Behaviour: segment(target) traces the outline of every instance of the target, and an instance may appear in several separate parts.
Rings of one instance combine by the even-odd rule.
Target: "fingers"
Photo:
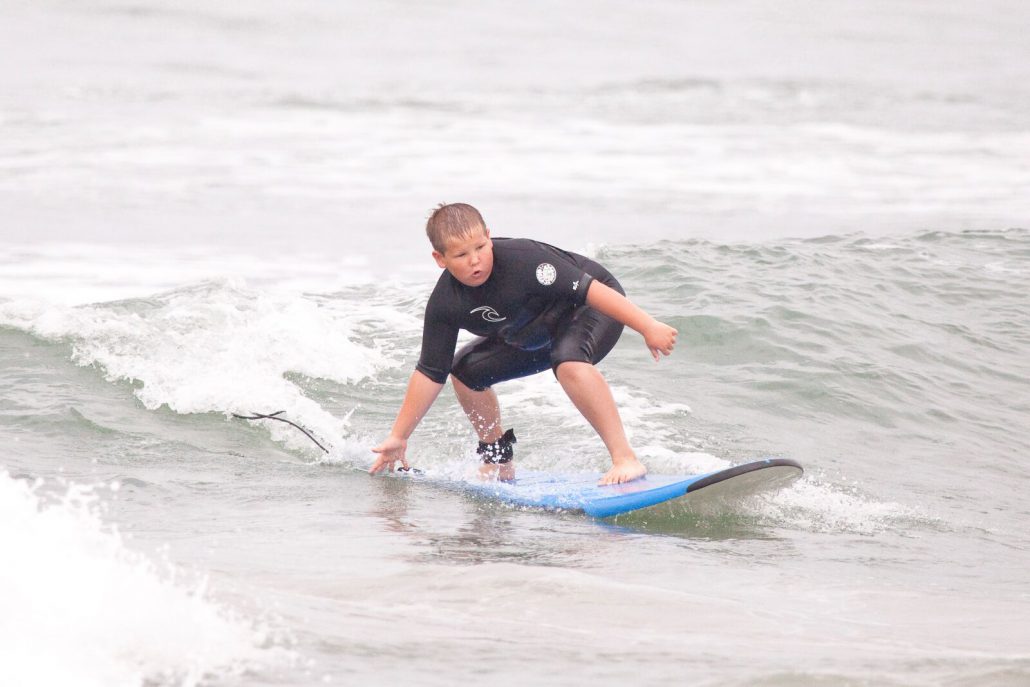
[[[400,460],[406,464],[406,459],[402,458],[390,457],[386,451],[372,449],[376,452],[380,454],[375,461],[369,471],[372,475],[383,471],[393,471],[394,463],[398,460]]]
[[[405,456],[405,442],[396,438],[392,436],[370,450],[378,456],[369,470],[369,474],[377,474],[381,472],[393,472],[395,468],[395,463],[400,461],[404,468],[410,468]]]
[[[369,470],[369,474],[377,474],[381,472],[388,471],[392,472],[395,460],[397,459],[391,459],[385,454],[385,450],[380,447],[371,449],[373,452],[381,454],[376,460]],[[407,468],[406,460],[402,459],[402,460]]]
[[[671,344],[663,347],[648,347],[655,361],[658,362],[661,355],[668,356],[672,353],[674,346]]]
[[[369,474],[377,474],[383,472],[394,472],[395,468],[395,463],[400,462],[404,469],[410,469],[410,465],[403,453],[398,456],[393,453],[396,449],[381,446],[370,449],[379,455],[369,470]]]
[[[669,335],[667,340],[667,344],[663,352],[667,356],[671,354],[677,342],[678,332],[676,329],[669,327]]]
[[[384,455],[379,455],[369,470],[369,474],[376,474],[382,470],[384,465]],[[384,447],[381,445],[376,447],[371,448],[372,453],[383,454],[385,451]]]
[[[660,360],[660,355],[668,356],[672,353],[675,346],[678,334],[678,330],[660,323],[656,331],[645,337],[649,349],[656,362]]]

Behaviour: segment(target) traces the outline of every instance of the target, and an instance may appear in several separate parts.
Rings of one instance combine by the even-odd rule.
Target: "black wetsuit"
[[[530,375],[572,360],[596,364],[615,346],[624,326],[585,304],[587,291],[594,278],[624,295],[622,287],[604,267],[588,258],[532,240],[494,238],[493,243],[493,269],[487,281],[478,287],[465,286],[445,270],[439,279],[426,307],[421,355],[416,369],[437,383],[444,383],[450,373],[471,389],[482,390],[502,381]],[[459,329],[467,330],[479,337],[454,354]]]

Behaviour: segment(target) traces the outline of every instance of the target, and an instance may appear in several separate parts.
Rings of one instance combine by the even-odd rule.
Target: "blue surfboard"
[[[566,474],[516,470],[516,479],[510,482],[469,480],[451,483],[477,495],[511,504],[554,511],[579,512],[598,518],[607,518],[637,511],[669,516],[690,509],[691,502],[696,502],[706,512],[761,492],[784,487],[802,475],[804,469],[794,460],[782,458],[768,458],[708,473],[693,475],[647,475],[643,478],[619,485],[597,486],[602,473],[580,473]]]

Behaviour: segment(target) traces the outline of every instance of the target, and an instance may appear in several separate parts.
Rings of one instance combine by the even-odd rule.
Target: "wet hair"
[[[463,238],[472,234],[478,228],[486,229],[485,222],[477,209],[470,205],[462,203],[441,204],[433,210],[427,221],[426,228],[426,233],[434,249],[441,254],[445,254],[447,241],[453,238]]]

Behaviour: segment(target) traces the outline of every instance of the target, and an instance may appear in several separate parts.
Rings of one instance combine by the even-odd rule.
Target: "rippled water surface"
[[[1027,11],[1021,2],[783,2],[595,4],[353,3],[43,2],[4,6],[0,42],[14,58],[0,62],[0,685],[89,686],[392,684],[1025,685],[1030,681],[1030,473],[1030,232]],[[801,461],[807,473],[791,487],[717,515],[599,522],[580,516],[515,509],[416,481],[366,476],[373,447],[389,429],[419,349],[423,308],[437,274],[420,229],[429,207],[458,199],[479,205],[496,236],[529,236],[592,256],[614,271],[634,301],[681,331],[676,354],[656,365],[631,331],[602,364],[635,448],[653,473],[706,472],[771,454]],[[549,374],[499,386],[506,422],[518,432],[518,465],[531,470],[602,471],[606,452]],[[474,437],[448,388],[412,438],[408,457],[434,477],[457,478],[474,469]],[[232,419],[232,413],[281,411],[330,446],[328,456],[292,426]]]
[[[112,613],[85,650],[73,634],[64,667],[131,681],[134,674],[283,683],[393,679],[435,683],[486,675],[494,682],[568,682],[561,672],[574,664],[602,682],[630,679],[643,668],[656,683],[684,674],[709,675],[716,683],[862,681],[931,684],[954,676],[970,684],[1018,683],[1025,675],[1027,508],[1026,436],[1017,430],[1027,415],[1030,234],[1011,232],[929,232],[878,239],[850,236],[735,244],[695,240],[606,247],[596,255],[621,276],[631,296],[684,333],[677,355],[656,365],[631,333],[603,364],[635,444],[653,472],[711,470],[766,454],[801,460],[808,472],[797,485],[721,516],[602,524],[579,516],[520,511],[428,485],[363,476],[370,447],[391,421],[417,349],[425,291],[419,283],[363,284],[327,294],[249,285],[244,281],[205,281],[139,298],[78,305],[12,298],[0,305],[4,395],[6,547],[27,566],[11,573],[13,588],[54,599],[56,618],[102,602]],[[544,375],[500,388],[508,422],[520,430],[519,463],[530,469],[601,470],[606,455],[552,378]],[[448,391],[412,440],[411,457],[429,472],[458,475],[471,468],[471,433]],[[226,418],[226,413],[282,409],[333,446],[328,458],[292,427],[253,426]],[[32,661],[47,652],[38,646],[24,658],[26,675],[48,676]],[[141,660],[128,667],[104,656],[113,649]],[[184,617],[179,596],[200,607]]]

